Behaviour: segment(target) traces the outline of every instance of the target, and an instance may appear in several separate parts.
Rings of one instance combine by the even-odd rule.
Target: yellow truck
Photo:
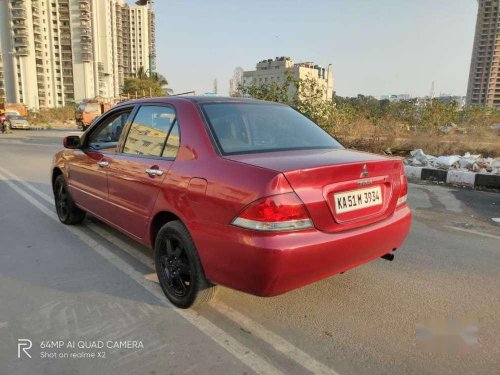
[[[82,128],[82,130],[86,130],[89,127],[93,120],[108,110],[113,106],[111,103],[104,102],[99,100],[87,100],[80,103],[75,112],[75,117],[76,125]]]
[[[0,103],[0,122],[4,121],[5,120],[5,116],[10,115],[19,115],[25,117],[28,115],[27,107],[24,104],[20,103],[9,103],[4,102]]]

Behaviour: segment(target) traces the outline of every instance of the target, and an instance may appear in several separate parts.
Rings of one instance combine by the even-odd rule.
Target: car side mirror
[[[65,148],[70,149],[76,149],[80,148],[80,143],[81,141],[79,136],[75,135],[70,135],[72,136],[66,136],[63,140],[63,144]]]

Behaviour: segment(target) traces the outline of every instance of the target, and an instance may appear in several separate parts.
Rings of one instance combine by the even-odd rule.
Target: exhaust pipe
[[[394,257],[394,255],[390,253],[388,253],[384,255],[380,258],[390,261],[393,261]]]

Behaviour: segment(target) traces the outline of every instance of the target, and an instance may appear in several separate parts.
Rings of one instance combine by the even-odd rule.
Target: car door
[[[69,188],[73,198],[77,204],[87,211],[101,218],[109,219],[108,188],[107,175],[111,160],[111,156],[116,152],[120,137],[123,130],[132,111],[133,107],[126,107],[112,112],[104,116],[91,130],[89,134],[84,137],[82,149],[75,151],[70,163],[68,163],[69,177]]]
[[[179,145],[179,128],[174,107],[167,105],[143,105],[138,108],[130,125],[121,150],[113,156],[108,172],[108,180],[110,211],[113,223],[131,235],[139,239],[144,238],[148,222],[163,181],[167,176],[169,169],[175,158]]]

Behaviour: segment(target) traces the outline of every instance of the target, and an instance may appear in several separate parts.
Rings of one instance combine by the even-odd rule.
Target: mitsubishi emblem
[[[369,174],[367,170],[367,166],[365,163],[363,166],[362,173],[360,174],[360,178],[364,178],[369,177]]]

